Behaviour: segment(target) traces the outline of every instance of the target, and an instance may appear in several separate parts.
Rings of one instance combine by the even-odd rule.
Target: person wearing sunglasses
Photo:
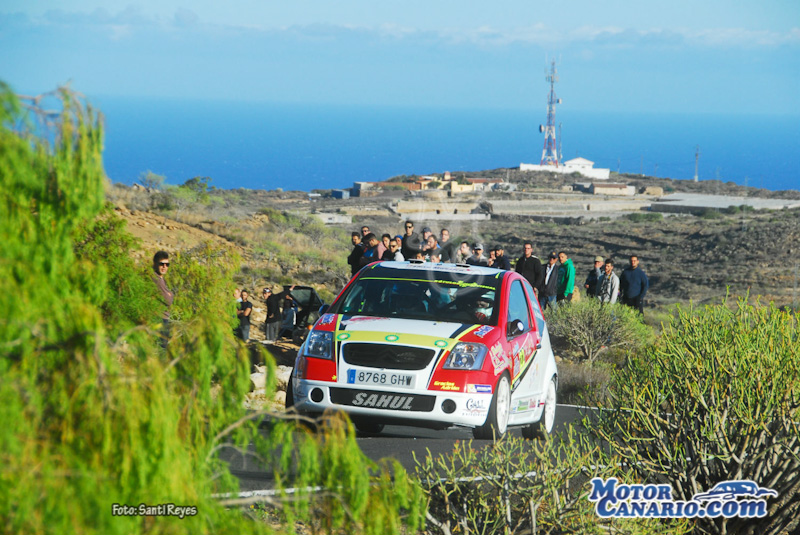
[[[165,348],[170,334],[169,322],[170,318],[170,308],[173,304],[174,294],[167,286],[165,276],[168,271],[170,263],[168,253],[164,251],[159,251],[154,255],[153,262],[153,267],[154,273],[153,280],[157,287],[160,293],[164,307],[162,314],[161,346]]]
[[[422,243],[420,235],[414,231],[414,224],[411,220],[406,221],[404,226],[405,230],[405,234],[402,238],[401,252],[404,258],[407,259],[415,258],[417,254],[422,251]]]

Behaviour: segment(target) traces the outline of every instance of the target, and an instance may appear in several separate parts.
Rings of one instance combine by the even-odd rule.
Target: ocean
[[[149,171],[166,176],[166,183],[178,185],[195,176],[211,176],[211,184],[219,188],[309,190],[351,187],[354,181],[381,181],[396,175],[485,170],[540,162],[543,142],[538,126],[546,119],[544,105],[538,110],[446,109],[339,106],[172,100],[109,97],[89,99],[105,116],[106,131],[104,159],[107,174],[113,181],[132,185],[142,173]],[[563,159],[581,156],[614,171],[690,180],[694,174],[696,149],[699,145],[699,180],[717,179],[773,190],[800,189],[800,117],[766,115],[655,114],[576,112],[560,106],[555,121],[561,125]]]

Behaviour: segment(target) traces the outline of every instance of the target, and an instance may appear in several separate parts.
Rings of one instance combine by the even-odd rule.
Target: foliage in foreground
[[[663,523],[655,520],[600,521],[588,497],[590,492],[589,480],[593,477],[605,478],[619,474],[615,463],[599,464],[600,449],[583,434],[569,427],[565,433],[553,436],[545,441],[526,440],[507,434],[503,439],[483,448],[477,447],[474,442],[456,443],[453,453],[435,458],[429,455],[418,464],[417,473],[429,497],[428,524],[446,535],[453,533],[498,534],[597,534],[611,532],[625,534],[669,533],[674,535],[686,532],[686,522]]]
[[[555,344],[566,345],[579,352],[590,365],[602,353],[612,349],[638,351],[654,340],[653,330],[643,323],[640,315],[632,308],[621,304],[603,305],[596,299],[582,299],[579,301],[562,305],[548,316],[548,325]]]
[[[680,310],[655,346],[620,370],[611,389],[614,410],[604,411],[594,430],[630,468],[635,479],[631,482],[670,483],[676,500],[687,500],[723,481],[749,479],[764,487],[775,489],[780,496],[768,500],[767,518],[697,519],[697,533],[774,534],[792,532],[800,526],[800,434],[797,426],[800,415],[800,348],[796,318],[789,312],[741,301],[732,310],[726,304],[695,310]]]
[[[204,247],[174,255],[168,280],[177,290],[173,311],[176,318],[167,349],[162,350],[150,325],[159,321],[160,309],[146,307],[148,295],[129,309],[119,309],[126,296],[135,300],[138,289],[147,294],[147,273],[114,256],[133,244],[120,224],[103,212],[102,134],[98,117],[65,90],[58,92],[64,109],[52,132],[41,130],[51,125],[26,123],[20,105],[7,86],[0,84],[0,278],[5,284],[0,296],[0,433],[0,524],[7,533],[251,533],[268,531],[267,526],[226,508],[214,494],[234,496],[238,486],[218,454],[224,450],[245,450],[252,441],[263,452],[298,450],[304,462],[277,464],[279,489],[299,483],[326,487],[328,499],[312,508],[284,492],[277,504],[285,513],[311,522],[313,515],[326,515],[328,532],[394,533],[418,527],[422,496],[401,470],[394,468],[394,487],[385,469],[368,463],[353,445],[352,427],[318,435],[295,433],[290,423],[280,423],[262,441],[258,428],[264,414],[245,414],[241,401],[249,387],[249,354],[231,335],[229,280],[238,268],[237,259],[224,250]],[[187,517],[113,516],[113,503],[132,506],[170,504],[196,507],[196,514]]]

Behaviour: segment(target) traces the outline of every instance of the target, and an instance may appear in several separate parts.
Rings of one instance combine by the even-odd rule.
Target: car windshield
[[[497,302],[502,274],[490,275],[467,274],[462,272],[448,272],[384,268],[372,270],[358,278],[336,302],[329,312],[350,315],[358,315],[478,324],[496,325],[498,312]]]

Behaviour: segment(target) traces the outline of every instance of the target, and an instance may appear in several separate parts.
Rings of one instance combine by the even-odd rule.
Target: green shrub
[[[0,517],[5,533],[264,533],[268,528],[224,507],[240,504],[235,497],[221,503],[214,493],[235,494],[239,486],[218,454],[223,449],[253,447],[276,454],[261,464],[278,465],[277,490],[284,492],[271,501],[284,514],[318,526],[321,517],[328,532],[394,533],[419,527],[423,500],[422,493],[399,466],[369,463],[354,443],[353,427],[342,423],[316,435],[298,433],[293,422],[277,422],[264,437],[257,426],[266,415],[245,413],[242,402],[249,387],[249,351],[231,335],[231,298],[227,282],[238,267],[238,259],[224,250],[207,246],[173,255],[167,281],[177,292],[172,312],[177,320],[166,350],[162,350],[147,323],[121,330],[148,317],[141,302],[119,310],[125,296],[135,299],[148,275],[123,259],[105,258],[135,244],[117,220],[102,212],[105,180],[101,158],[102,136],[99,119],[66,90],[59,91],[64,109],[53,133],[28,128],[19,104],[7,86],[0,84],[0,275],[5,290],[0,293],[0,483]],[[112,504],[173,504],[197,507],[198,514],[187,518],[112,516]],[[325,491],[289,496],[285,489],[298,481]],[[297,450],[305,462],[290,464],[282,460]],[[274,378],[274,361],[266,359],[269,377]]]
[[[709,220],[720,219],[724,216],[722,214],[719,210],[711,208],[705,208],[700,212],[699,216],[703,219]]]
[[[635,351],[652,342],[654,337],[652,329],[642,323],[641,315],[634,309],[621,304],[601,305],[597,299],[583,299],[577,302],[561,305],[548,316],[548,324],[555,348],[566,347],[579,352],[588,363],[593,363],[597,356],[611,349],[629,350]]]
[[[658,222],[663,220],[663,215],[658,212],[635,212],[629,214],[626,216],[630,221],[638,223],[641,222]]]
[[[629,360],[628,366],[618,371],[610,389],[614,410],[600,412],[595,432],[631,470],[633,481],[645,483],[670,483],[675,500],[690,500],[694,494],[727,480],[752,480],[779,493],[778,498],[768,498],[766,518],[697,518],[695,531],[699,533],[775,534],[796,532],[800,522],[800,436],[797,423],[800,418],[800,348],[797,325],[792,313],[780,311],[773,306],[761,306],[742,301],[731,310],[726,303],[697,310],[680,308],[653,348]]]
[[[454,533],[507,534],[517,533],[586,534],[619,533],[644,535],[652,533],[677,534],[686,532],[686,521],[667,523],[658,521],[629,519],[601,521],[588,498],[590,491],[589,480],[594,477],[606,478],[618,474],[617,464],[611,462],[601,465],[596,461],[600,456],[599,446],[570,426],[566,431],[544,441],[522,439],[510,434],[486,447],[478,447],[473,441],[456,443],[451,453],[434,457],[429,453],[423,461],[418,460],[416,473],[429,499],[427,515],[428,527],[445,534]]]

